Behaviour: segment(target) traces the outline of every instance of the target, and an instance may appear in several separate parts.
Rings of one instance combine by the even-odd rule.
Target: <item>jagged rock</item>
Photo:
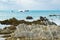
[[[14,37],[25,37],[34,38],[32,39],[36,38],[34,39],[39,38],[51,40],[55,38],[56,37],[58,37],[59,39],[60,35],[59,33],[60,31],[58,31],[58,26],[54,25],[49,25],[45,26],[45,25],[33,24],[31,25],[21,24],[16,27],[17,28],[15,32],[14,33]]]

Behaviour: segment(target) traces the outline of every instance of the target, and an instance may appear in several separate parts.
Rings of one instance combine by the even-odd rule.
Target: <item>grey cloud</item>
[[[3,0],[0,0],[0,4],[2,4],[0,8],[3,9],[5,8],[5,9],[7,8],[8,9],[10,8],[10,9],[37,9],[38,10],[38,9],[49,9],[52,10],[52,9],[60,9],[60,0],[26,0],[26,1],[24,0],[22,1],[22,3],[20,3],[21,0],[5,0],[4,2]],[[25,3],[23,1],[25,1]],[[2,6],[3,8],[1,8]],[[6,6],[4,7],[4,6]],[[27,2],[26,1],[27,1]],[[19,2],[19,3],[18,3]]]

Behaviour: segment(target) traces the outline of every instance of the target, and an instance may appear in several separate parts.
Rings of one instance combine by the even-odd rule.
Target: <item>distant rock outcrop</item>
[[[16,18],[13,17],[13,18],[2,21],[0,21],[1,24],[12,25],[16,26],[17,24],[18,26],[19,22]]]
[[[30,19],[29,20],[34,18],[30,16],[27,16],[26,19]]]
[[[0,21],[1,24],[12,25],[16,26],[20,24],[24,23],[29,25],[34,24],[46,25],[58,25],[55,23],[50,21],[45,17],[40,16],[40,19],[35,21],[30,22],[23,20],[18,20],[15,18],[7,19],[9,20]],[[28,19],[29,19],[29,20],[34,18],[30,17],[32,16],[29,16],[25,18]]]

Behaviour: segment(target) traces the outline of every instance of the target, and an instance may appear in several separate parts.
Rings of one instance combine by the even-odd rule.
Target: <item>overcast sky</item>
[[[6,10],[13,9],[17,9],[17,10],[21,9],[25,9],[38,10],[60,10],[60,0],[0,0],[0,10],[4,10],[8,9]]]

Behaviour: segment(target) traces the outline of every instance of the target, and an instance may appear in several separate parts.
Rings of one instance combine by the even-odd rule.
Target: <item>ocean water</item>
[[[28,12],[20,12],[17,10],[13,10],[13,12],[10,10],[0,10],[0,20],[3,20],[8,19],[14,17],[20,20],[22,19],[26,19],[27,16],[31,16],[35,19],[39,18],[40,16],[44,16],[49,17],[50,14],[55,14],[60,15],[60,11],[58,10],[31,10]]]
[[[60,15],[60,10],[31,10],[28,12],[21,12],[17,10],[12,10],[14,11],[8,10],[0,10],[0,20],[4,20],[9,19],[14,17],[19,20],[26,20],[27,15],[28,16],[32,16],[33,18],[33,20],[39,19],[40,16],[45,16],[49,19],[51,19],[49,20],[53,19],[53,21],[59,25],[60,25],[59,20],[60,22],[60,16],[54,17],[49,17],[49,15],[54,15],[52,14]],[[1,28],[1,27],[0,26],[0,28]]]

